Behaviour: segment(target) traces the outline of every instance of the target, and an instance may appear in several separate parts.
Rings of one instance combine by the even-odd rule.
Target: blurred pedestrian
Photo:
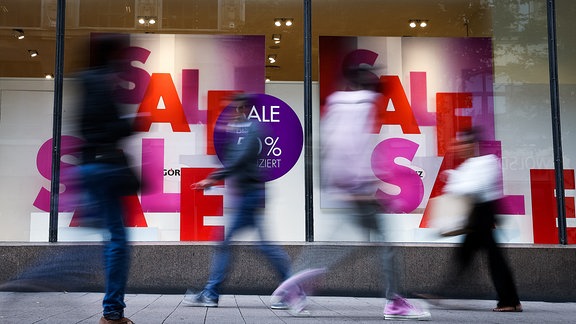
[[[470,212],[463,242],[457,251],[456,258],[457,266],[455,274],[447,277],[449,281],[459,280],[470,265],[473,258],[478,251],[483,250],[487,251],[490,274],[498,296],[497,307],[492,310],[498,312],[522,312],[522,307],[518,295],[512,272],[503,254],[494,237],[493,231],[497,223],[496,213],[497,209],[497,202],[501,197],[499,166],[499,158],[492,154],[480,155],[479,150],[479,139],[480,131],[476,129],[470,129],[460,134],[454,149],[457,156],[465,161],[455,169],[447,171],[448,180],[444,188],[445,193],[461,195],[466,195],[472,199],[472,211]]]
[[[326,193],[351,209],[351,219],[354,226],[363,229],[383,239],[383,229],[379,217],[384,208],[375,196],[379,183],[372,169],[371,155],[374,145],[372,131],[376,122],[376,103],[380,95],[380,80],[368,67],[355,67],[343,71],[348,83],[346,91],[336,91],[327,97],[325,109],[320,126],[321,135],[322,183]],[[305,270],[299,271],[277,288],[272,297],[272,303],[281,300],[289,306],[293,312],[298,314],[304,311],[308,284],[347,255],[341,250],[324,251],[324,255],[305,256]],[[417,319],[422,320],[430,318],[430,313],[420,309],[398,294],[394,258],[394,250],[389,246],[382,246],[380,257],[386,283],[385,296],[387,300],[384,310],[384,319]]]
[[[90,208],[82,211],[91,215],[98,215],[110,235],[104,247],[105,281],[105,292],[103,300],[103,316],[100,320],[100,324],[111,323],[134,323],[124,316],[125,304],[124,300],[125,290],[129,272],[130,253],[124,225],[123,196],[135,194],[138,189],[137,180],[130,169],[127,157],[121,149],[121,142],[133,133],[131,120],[123,117],[115,92],[119,82],[118,75],[127,64],[122,58],[122,51],[125,47],[125,37],[108,35],[93,38],[91,46],[92,67],[80,74],[79,79],[83,88],[81,112],[79,118],[79,131],[85,142],[82,148],[82,162],[80,168],[85,192]]]
[[[250,96],[241,94],[235,97],[232,102],[234,108],[230,121],[226,124],[227,138],[228,142],[224,144],[223,167],[212,172],[207,178],[192,185],[194,189],[202,190],[211,187],[221,180],[226,179],[231,191],[235,193],[235,208],[223,241],[218,246],[213,257],[209,279],[201,292],[194,294],[187,294],[182,303],[185,306],[217,307],[219,298],[219,288],[228,274],[231,256],[230,245],[232,239],[240,230],[253,229],[257,231],[260,239],[259,246],[260,251],[266,256],[282,280],[288,278],[290,263],[288,255],[279,247],[265,241],[265,231],[262,224],[262,218],[265,199],[265,187],[260,169],[257,164],[257,158],[260,150],[259,133],[259,123],[247,118],[252,106]]]

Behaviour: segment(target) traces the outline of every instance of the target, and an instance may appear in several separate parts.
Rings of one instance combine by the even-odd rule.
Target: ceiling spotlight
[[[157,21],[157,17],[155,16],[140,16],[136,18],[139,24],[147,26],[152,25],[154,25]]]
[[[280,44],[281,40],[281,35],[279,34],[273,34],[272,37],[273,42],[274,40],[274,44]]]
[[[282,24],[283,24],[288,27],[292,26],[293,24],[293,18],[275,18],[274,21],[274,25],[278,27],[282,26]]]
[[[427,27],[428,23],[428,20],[416,19],[410,19],[409,21],[409,25],[411,28],[415,28],[418,26],[422,28],[423,28]]]
[[[268,54],[268,59],[269,63],[273,64],[274,63],[276,62],[277,55],[275,54],[270,54],[269,56]]]
[[[54,75],[49,73],[47,73],[46,75],[45,73],[45,78],[48,79],[53,79],[54,77]]]
[[[34,57],[38,56],[38,51],[36,50],[28,50],[28,52],[30,56],[30,57]]]
[[[24,31],[21,29],[13,29],[13,33],[14,37],[20,40],[24,39],[25,38]]]
[[[267,76],[265,79],[265,83],[266,81],[267,83],[271,81],[270,77]]]

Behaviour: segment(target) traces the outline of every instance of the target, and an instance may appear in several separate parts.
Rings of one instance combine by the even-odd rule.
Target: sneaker
[[[277,289],[274,293],[271,299],[271,308],[280,310],[281,309],[288,310],[291,314],[295,316],[300,316],[305,314],[303,312],[307,305],[306,294],[300,286],[296,284],[293,285],[285,286],[284,285],[281,289]]]
[[[182,306],[191,307],[218,307],[218,298],[214,298],[210,297],[203,291],[196,294],[187,294],[182,302]]]
[[[124,317],[123,317],[119,319],[108,319],[104,317],[101,317],[100,321],[99,319],[99,324],[133,324],[135,323],[128,318]]]
[[[408,302],[406,299],[399,297],[388,301],[384,310],[384,320],[430,320],[431,314],[427,311],[422,310]]]
[[[283,301],[277,301],[279,302],[272,303],[270,306],[271,309],[276,310],[288,310],[289,308],[289,306]]]

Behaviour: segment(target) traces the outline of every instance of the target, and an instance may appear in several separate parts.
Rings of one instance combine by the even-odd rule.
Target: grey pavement
[[[382,312],[385,300],[380,298],[336,297],[314,296],[308,297],[310,316],[294,317],[286,310],[270,310],[269,305],[269,296],[249,295],[221,295],[219,308],[187,307],[180,305],[184,295],[150,294],[128,294],[126,298],[127,307],[125,312],[136,324],[177,323],[260,323],[264,324],[283,323],[374,323],[383,322]],[[101,304],[103,293],[81,293],[47,292],[32,293],[18,292],[0,292],[0,323],[6,324],[17,323],[97,323],[101,315]],[[432,316],[430,323],[576,323],[576,303],[523,302],[524,313],[496,313],[491,311],[496,302],[489,300],[451,300],[440,300],[440,305],[430,305],[421,300],[411,300],[428,306]],[[385,321],[392,324],[396,321]]]

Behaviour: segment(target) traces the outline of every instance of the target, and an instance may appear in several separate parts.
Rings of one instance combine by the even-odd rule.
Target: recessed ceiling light
[[[13,29],[13,33],[14,37],[20,40],[24,39],[25,38],[24,31],[21,29]]]

